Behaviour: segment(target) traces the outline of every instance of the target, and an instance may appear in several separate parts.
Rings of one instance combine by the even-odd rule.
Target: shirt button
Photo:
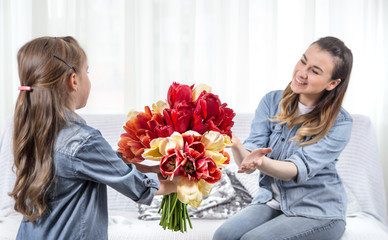
[[[281,141],[284,142],[285,140],[285,138],[282,138]]]
[[[275,128],[275,126],[272,126],[273,131]]]

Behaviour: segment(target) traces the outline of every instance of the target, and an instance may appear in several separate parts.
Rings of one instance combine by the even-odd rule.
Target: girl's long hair
[[[47,202],[49,195],[53,189],[55,180],[55,168],[53,159],[55,143],[60,130],[65,126],[66,122],[65,110],[69,104],[69,91],[66,83],[71,74],[80,72],[82,66],[86,61],[85,53],[73,37],[41,37],[26,43],[19,51],[17,55],[18,67],[20,82],[22,86],[31,86],[32,91],[20,91],[15,105],[13,143],[14,165],[16,173],[16,180],[13,191],[9,195],[15,199],[14,209],[24,215],[27,221],[34,222],[48,210]]]
[[[291,89],[291,84],[290,82],[284,91],[282,99],[279,104],[281,109],[279,114],[274,117],[273,121],[279,122],[281,124],[288,124],[288,127],[291,128],[301,123],[301,125],[296,134],[291,140],[298,141],[301,146],[315,143],[322,139],[328,132],[334,123],[338,114],[341,109],[343,100],[347,89],[351,73],[353,61],[353,56],[351,50],[340,40],[334,37],[324,37],[311,44],[316,44],[323,50],[328,52],[333,57],[335,66],[334,67],[331,80],[341,79],[341,82],[331,91],[325,91],[321,98],[315,107],[310,113],[298,116],[298,110],[299,94],[295,94]],[[313,138],[305,141],[308,136],[313,136]]]

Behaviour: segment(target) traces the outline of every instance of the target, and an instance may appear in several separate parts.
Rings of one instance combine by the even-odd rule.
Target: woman
[[[242,144],[234,135],[232,149],[235,161],[240,168],[238,172],[250,173],[256,170],[260,170],[259,189],[251,204],[225,222],[215,233],[213,239],[312,239],[316,240],[325,239],[331,240],[340,239],[345,229],[346,194],[335,167],[338,157],[350,138],[352,123],[351,115],[342,108],[343,99],[349,82],[353,59],[351,51],[338,38],[326,37],[312,43],[295,66],[292,79],[284,91],[274,91],[267,94],[260,103],[256,111],[249,136]]]

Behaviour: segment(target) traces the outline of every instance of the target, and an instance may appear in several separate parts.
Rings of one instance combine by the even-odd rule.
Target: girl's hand
[[[155,173],[157,173],[158,177],[158,178],[160,181],[163,180],[167,180],[168,176],[166,177],[164,177],[161,173],[160,169],[160,165],[158,163],[157,165],[153,165],[149,166],[149,171]]]
[[[167,195],[171,193],[177,192],[177,186],[180,180],[180,177],[178,176],[174,176],[172,179],[169,175],[166,179],[162,180],[160,180],[160,188],[156,193],[156,195]]]
[[[260,171],[260,167],[262,166],[266,153],[267,154],[273,151],[272,150],[271,148],[260,148],[253,151],[247,156],[245,157],[241,163],[240,170],[239,168],[238,173],[252,173],[254,170],[259,169]]]

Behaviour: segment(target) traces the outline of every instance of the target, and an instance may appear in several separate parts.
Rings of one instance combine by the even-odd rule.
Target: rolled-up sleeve
[[[352,119],[350,118],[338,120],[335,122],[326,136],[316,143],[301,147],[285,161],[289,161],[293,162],[296,166],[298,170],[298,174],[295,180],[296,183],[302,183],[315,176],[322,169],[330,164],[335,164],[335,162],[349,141],[351,133],[352,125]]]
[[[105,184],[109,186],[135,201],[135,202],[149,205],[160,186],[160,182],[158,181],[157,174],[153,173],[143,173],[137,170],[135,166],[130,163],[126,164],[119,158],[105,139],[98,133],[87,139],[76,152],[74,159],[74,174],[81,179]]]

